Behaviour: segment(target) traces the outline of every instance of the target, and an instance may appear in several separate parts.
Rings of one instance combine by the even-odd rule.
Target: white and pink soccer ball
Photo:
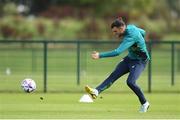
[[[34,80],[30,78],[28,78],[24,79],[21,83],[21,86],[24,91],[28,93],[30,93],[36,90],[36,84]]]

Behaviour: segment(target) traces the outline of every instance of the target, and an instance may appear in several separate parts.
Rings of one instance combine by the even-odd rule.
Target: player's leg
[[[134,92],[138,97],[140,102],[142,103],[140,104],[144,104],[146,101],[146,100],[143,93],[139,87],[136,83],[136,81],[142,72],[144,70],[145,66],[143,63],[136,61],[138,62],[134,61],[129,64],[130,73],[127,80],[127,84]]]
[[[146,65],[147,64],[141,61],[133,61],[129,63],[130,74],[129,75],[127,81],[127,85],[132,89],[130,90],[134,90],[132,91],[137,95],[142,106],[143,108],[144,106],[142,105],[146,105],[145,106],[146,109],[142,109],[145,111],[143,112],[146,112],[149,106],[149,104],[146,99],[142,91],[138,85],[137,86],[136,81],[144,69]]]
[[[126,58],[124,59],[117,65],[115,69],[98,87],[95,88],[98,90],[99,94],[100,93],[111,86],[116,80],[125,74],[129,72],[128,64],[127,63]]]
[[[93,98],[96,98],[99,93],[100,93],[111,86],[118,78],[125,74],[129,72],[128,63],[127,65],[126,59],[126,58],[124,59],[117,65],[115,69],[98,87],[96,87],[96,89],[91,88],[88,86],[85,87],[85,90],[89,93],[90,93]]]

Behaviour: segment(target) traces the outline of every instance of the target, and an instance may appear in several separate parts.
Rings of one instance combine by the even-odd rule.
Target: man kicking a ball
[[[140,111],[141,112],[147,112],[148,109],[150,104],[149,104],[140,88],[136,83],[136,81],[144,69],[149,59],[150,59],[147,50],[144,38],[145,36],[145,32],[144,30],[139,28],[134,25],[126,25],[122,19],[123,18],[118,18],[111,24],[111,28],[113,33],[116,37],[121,38],[122,36],[122,42],[119,46],[119,47],[114,50],[106,52],[102,52],[100,53],[96,51],[95,50],[92,54],[92,58],[96,60],[102,58],[110,57],[114,57],[117,56],[123,52],[128,49],[128,53],[129,52],[127,56],[123,58],[123,60],[119,62],[114,71],[110,74],[108,78],[106,79],[98,86],[95,89],[85,85],[85,89],[87,93],[91,95],[93,99],[96,99],[98,95],[99,94],[103,91],[108,88],[119,78],[123,75],[127,73],[129,73],[129,75],[127,79],[127,84],[130,88],[137,96],[138,97],[141,104]]]

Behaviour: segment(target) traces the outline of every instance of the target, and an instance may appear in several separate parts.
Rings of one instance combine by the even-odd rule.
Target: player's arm
[[[114,50],[106,52],[103,52],[99,53],[99,58],[110,57],[118,56],[120,54],[133,45],[135,42],[131,37],[126,37],[122,40],[124,41],[119,45],[119,47]]]

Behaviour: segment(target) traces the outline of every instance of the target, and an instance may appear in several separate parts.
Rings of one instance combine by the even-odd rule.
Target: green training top
[[[119,46],[119,47],[114,50],[106,52],[101,52],[100,54],[100,58],[109,57],[113,57],[118,55],[125,51],[127,48],[128,50],[128,57],[131,59],[145,60],[149,60],[150,59],[146,46],[144,38],[145,37],[145,33],[146,33],[143,29],[139,28],[134,25],[127,25],[126,30],[125,28],[125,33],[124,33],[122,42]]]

